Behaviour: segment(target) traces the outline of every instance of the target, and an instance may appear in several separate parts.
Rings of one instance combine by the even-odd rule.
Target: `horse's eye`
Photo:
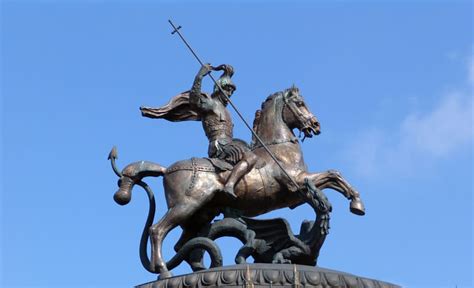
[[[297,101],[296,103],[297,107],[303,107],[304,106],[304,102],[300,101]]]

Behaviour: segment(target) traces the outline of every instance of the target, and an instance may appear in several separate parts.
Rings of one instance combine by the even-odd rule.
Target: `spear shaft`
[[[252,134],[259,143],[266,151],[289,179],[298,190],[299,186],[295,180],[289,174],[284,168],[280,162],[272,152],[255,132],[244,118],[238,109],[227,95],[220,85],[209,72],[209,76],[218,88],[221,94],[223,94],[226,99],[231,106],[245,125],[251,132]],[[180,26],[176,27],[172,21],[168,19],[168,21],[173,28],[174,29],[171,34],[178,34],[178,35],[202,67],[204,64],[180,32],[179,29],[183,27]]]

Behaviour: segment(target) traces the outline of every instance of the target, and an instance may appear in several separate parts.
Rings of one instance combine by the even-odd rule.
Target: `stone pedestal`
[[[300,265],[284,264],[243,264],[241,265],[225,266],[202,271],[147,283],[136,286],[140,288],[173,288],[196,287],[305,287],[339,287],[386,288],[399,287],[399,286],[389,283],[362,277],[342,272],[316,267]]]

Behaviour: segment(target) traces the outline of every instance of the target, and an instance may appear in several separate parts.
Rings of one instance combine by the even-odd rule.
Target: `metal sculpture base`
[[[284,264],[242,264],[215,268],[202,271],[147,283],[137,286],[137,288],[162,288],[207,287],[333,287],[394,288],[400,286],[385,282],[361,277],[343,272],[316,267],[300,265]]]

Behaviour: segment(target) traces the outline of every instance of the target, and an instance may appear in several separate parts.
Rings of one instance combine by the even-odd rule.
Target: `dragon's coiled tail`
[[[140,181],[138,184],[146,191],[149,201],[149,210],[147,218],[144,227],[140,241],[139,250],[140,259],[143,267],[151,273],[156,273],[153,268],[149,257],[147,251],[147,245],[149,237],[149,229],[153,223],[154,218],[156,209],[156,204],[155,200],[154,195],[150,187],[144,182]]]
[[[120,205],[125,205],[129,203],[131,199],[131,193],[134,185],[136,184],[142,187],[146,191],[149,201],[149,209],[146,221],[143,230],[140,242],[139,251],[140,259],[143,266],[146,270],[152,273],[156,273],[151,264],[147,251],[147,245],[149,237],[149,229],[153,223],[156,209],[156,204],[153,191],[151,189],[146,183],[141,180],[145,177],[150,176],[157,177],[162,176],[166,173],[166,168],[158,164],[147,161],[139,161],[126,166],[119,175],[121,176],[118,182],[119,187],[118,191],[114,194],[114,200]]]
[[[135,162],[126,166],[119,175],[120,175],[120,179],[118,182],[119,189],[114,195],[114,199],[118,205],[125,205],[129,203],[131,199],[131,192],[134,185],[139,183],[145,177],[151,176],[154,177],[162,176],[166,173],[166,168],[158,164],[148,161],[138,161],[140,162]]]
[[[174,269],[176,267],[189,256],[192,251],[196,249],[203,249],[209,253],[211,260],[210,268],[223,266],[222,259],[222,255],[220,250],[216,243],[212,240],[206,237],[197,237],[190,240],[184,244],[182,248],[181,247],[175,256],[166,263],[167,268],[170,270]]]

